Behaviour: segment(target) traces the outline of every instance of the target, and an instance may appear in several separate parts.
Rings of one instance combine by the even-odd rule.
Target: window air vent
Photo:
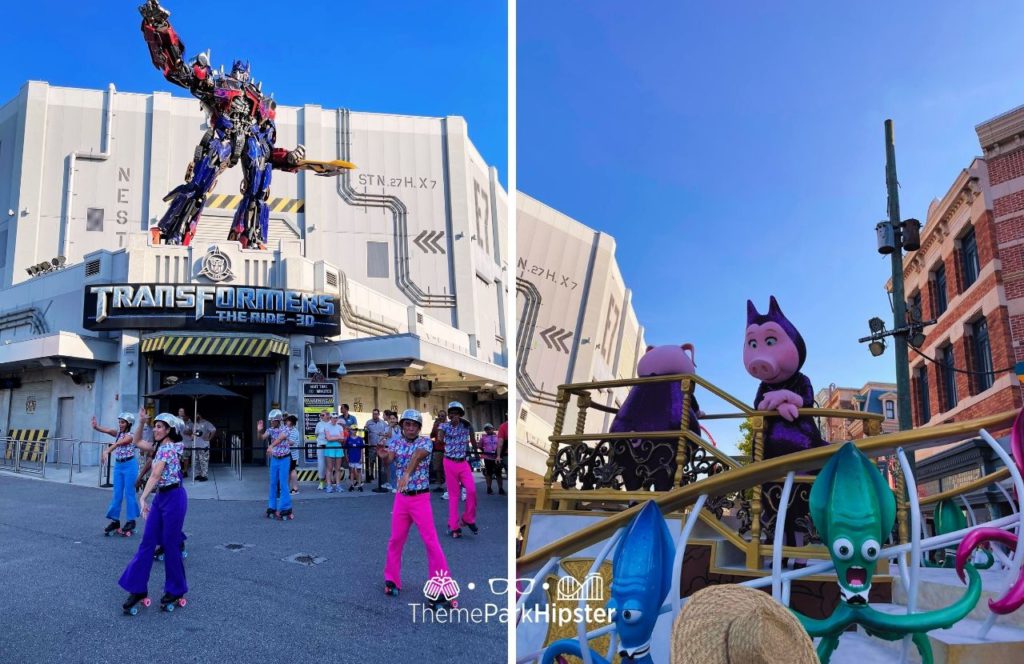
[[[519,416],[521,421],[526,421],[527,419],[528,414],[526,409],[522,409],[520,410],[520,414]]]
[[[85,266],[85,277],[89,277],[94,276],[100,273],[101,263],[100,259],[94,259],[87,262]]]
[[[417,323],[421,324],[424,322],[424,318],[423,314],[418,312],[416,315],[417,321]]]
[[[338,287],[338,275],[335,273],[330,271],[326,271],[326,282],[329,286],[334,287]]]

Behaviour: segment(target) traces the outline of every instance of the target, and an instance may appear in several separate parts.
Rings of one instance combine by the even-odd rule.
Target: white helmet
[[[136,419],[135,415],[129,412],[125,411],[118,415],[118,419],[123,420],[131,427],[135,423]]]
[[[279,409],[272,409],[268,415],[268,420],[272,421],[277,420],[283,420],[283,412]]]
[[[423,421],[421,413],[414,409],[406,409],[401,415],[399,421],[400,426],[406,420],[414,422],[420,427],[422,428]]]
[[[163,422],[168,428],[173,430],[177,433],[180,433],[183,429],[183,423],[177,416],[170,413],[165,412],[158,415],[154,418],[154,424],[157,422]]]
[[[454,401],[449,403],[447,407],[447,411],[458,410],[460,415],[463,416],[465,415],[465,408],[459,401]]]

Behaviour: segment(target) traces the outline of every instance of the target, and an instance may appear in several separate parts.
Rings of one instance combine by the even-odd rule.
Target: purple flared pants
[[[178,596],[185,595],[188,589],[186,581],[181,548],[183,537],[183,524],[187,509],[187,497],[184,487],[180,487],[156,495],[146,522],[145,530],[137,552],[124,571],[118,584],[129,593],[148,593],[148,583],[154,560],[155,549],[159,545],[163,548],[165,557],[165,592]]]

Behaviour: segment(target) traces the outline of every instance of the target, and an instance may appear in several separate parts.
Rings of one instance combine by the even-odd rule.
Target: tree
[[[743,438],[737,443],[737,448],[742,455],[746,456],[748,460],[752,459],[753,449],[753,429],[749,420],[744,420],[738,427]]]

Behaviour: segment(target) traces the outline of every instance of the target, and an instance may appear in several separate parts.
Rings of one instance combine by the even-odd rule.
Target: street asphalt
[[[422,589],[428,578],[424,548],[414,527],[405,548],[402,595],[396,599],[383,594],[383,566],[390,527],[391,495],[373,494],[329,501],[304,489],[295,504],[295,521],[266,520],[264,502],[255,500],[190,500],[184,529],[188,537],[185,565],[189,588],[186,606],[171,613],[161,612],[156,602],[163,593],[163,563],[155,562],[149,588],[154,604],[133,617],[123,615],[121,605],[127,594],[116,583],[140,542],[141,532],[130,538],[103,536],[110,491],[0,473],[0,662],[218,662],[444,662],[503,663],[507,661],[507,626],[499,612],[505,609],[508,596],[491,594],[488,579],[506,576],[506,496],[489,495],[478,482],[478,534],[454,540],[444,536],[448,502],[431,493],[435,522],[451,571],[460,588],[458,612],[435,615],[424,609]],[[284,560],[300,553],[320,562],[308,565]]]

